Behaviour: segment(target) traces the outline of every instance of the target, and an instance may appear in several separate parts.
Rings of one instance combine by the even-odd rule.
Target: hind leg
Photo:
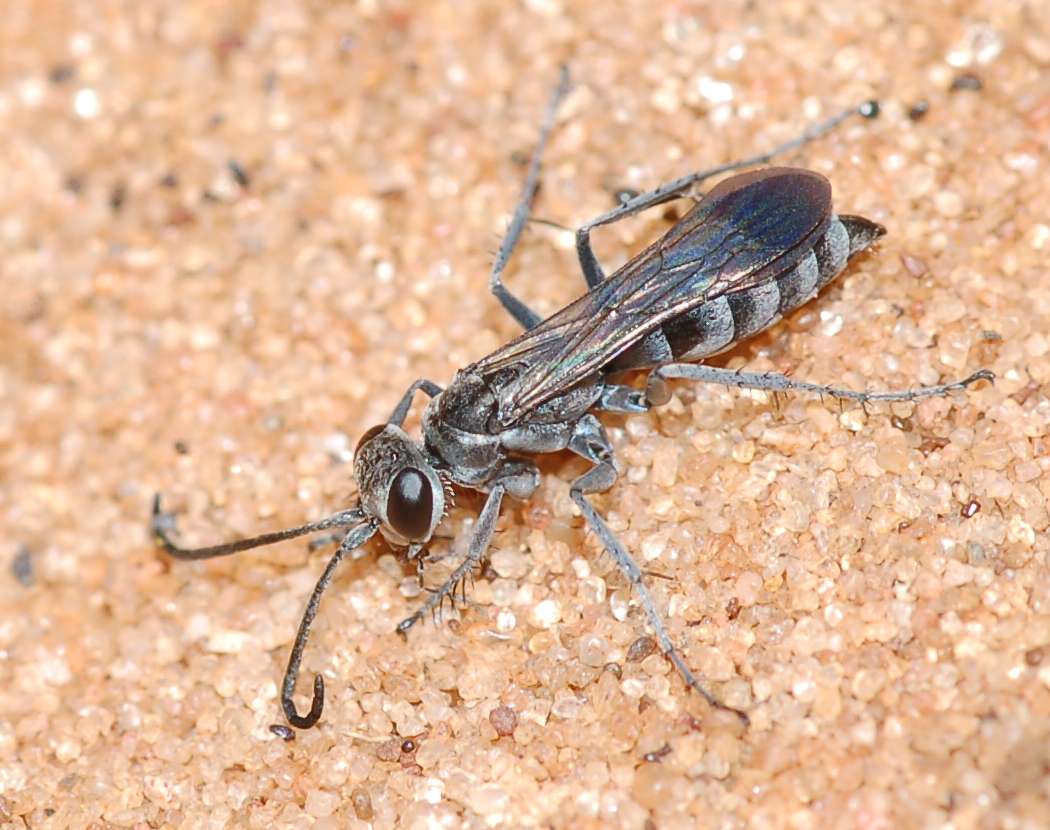
[[[625,201],[613,209],[585,223],[576,231],[576,248],[581,267],[589,287],[594,289],[604,278],[604,273],[593,251],[590,240],[590,232],[595,228],[613,223],[621,219],[687,195],[701,182],[714,176],[766,163],[777,157],[797,149],[830,132],[854,114],[873,119],[878,113],[878,102],[868,101],[860,105],[843,111],[811,127],[797,137],[766,152],[741,160],[685,175]]]
[[[910,401],[928,397],[936,397],[962,390],[979,380],[993,380],[994,376],[988,369],[982,369],[961,380],[935,386],[889,391],[861,392],[795,380],[779,373],[750,373],[699,364],[678,363],[665,365],[654,370],[649,375],[645,396],[651,406],[663,405],[670,397],[670,390],[665,380],[672,378],[684,379],[773,392],[802,391],[840,399],[853,400],[863,404],[876,401]]]

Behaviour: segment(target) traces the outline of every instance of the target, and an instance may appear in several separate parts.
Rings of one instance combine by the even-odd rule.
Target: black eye
[[[394,530],[406,539],[413,541],[423,541],[430,528],[433,511],[433,495],[430,483],[418,469],[410,467],[402,470],[396,476],[389,492],[387,507],[387,520]]]
[[[359,452],[362,446],[385,429],[386,424],[381,424],[369,428],[362,436],[359,440],[355,448],[355,455]]]

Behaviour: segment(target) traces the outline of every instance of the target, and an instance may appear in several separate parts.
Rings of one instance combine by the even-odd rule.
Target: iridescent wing
[[[660,325],[716,297],[757,286],[793,268],[827,229],[831,214],[831,184],[820,174],[794,168],[770,168],[730,177],[714,188],[663,237],[648,247],[595,288],[469,369],[484,375],[516,366],[517,378],[502,389],[498,419],[501,429],[513,425],[541,404],[583,381]]]

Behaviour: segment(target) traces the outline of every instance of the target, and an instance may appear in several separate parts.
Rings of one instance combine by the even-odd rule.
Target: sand
[[[1050,33],[1037,4],[1017,2],[527,3],[110,3],[9,0],[0,23],[0,274],[0,827],[14,827],[1042,828],[1050,824],[1050,575],[1047,571],[1050,477]],[[604,418],[623,470],[620,482],[594,502],[651,574],[650,586],[687,661],[723,700],[750,713],[748,729],[688,691],[647,637],[637,601],[570,503],[567,485],[585,466],[567,455],[545,457],[535,498],[505,506],[491,555],[460,608],[399,638],[394,627],[422,600],[412,572],[381,539],[341,570],[324,601],[306,657],[297,701],[305,708],[312,673],[323,672],[329,692],[322,723],[285,743],[267,728],[282,719],[277,691],[302,607],[326,559],[302,540],[207,563],[174,563],[154,547],[146,527],[152,495],[162,490],[187,543],[203,544],[302,523],[346,507],[354,497],[350,458],[359,434],[384,418],[417,376],[441,382],[517,333],[487,289],[488,267],[519,190],[545,101],[565,60],[576,81],[553,134],[535,214],[570,229],[615,204],[616,195],[772,146],[843,107],[877,96],[881,118],[855,121],[786,160],[829,176],[838,210],[883,222],[890,234],[811,305],[715,363],[862,389],[937,384],[987,366],[998,379],[949,398],[868,408],[676,383],[671,404],[648,415]],[[545,315],[583,291],[570,231],[537,223],[526,234],[507,282]],[[610,270],[667,229],[677,213],[662,208],[595,234],[598,255]],[[426,583],[436,585],[456,563],[482,500],[461,493],[434,546]]]

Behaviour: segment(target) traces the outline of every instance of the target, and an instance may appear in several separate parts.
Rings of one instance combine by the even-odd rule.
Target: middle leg
[[[579,508],[585,519],[626,578],[638,597],[649,624],[663,653],[676,669],[687,685],[703,697],[710,706],[736,714],[745,725],[750,722],[747,714],[722,702],[704,687],[688,666],[671,639],[663,620],[643,579],[643,572],[629,553],[588,500],[584,494],[608,490],[618,477],[613,463],[611,446],[603,428],[592,414],[581,419],[568,448],[596,465],[574,481],[570,489],[570,497]]]

